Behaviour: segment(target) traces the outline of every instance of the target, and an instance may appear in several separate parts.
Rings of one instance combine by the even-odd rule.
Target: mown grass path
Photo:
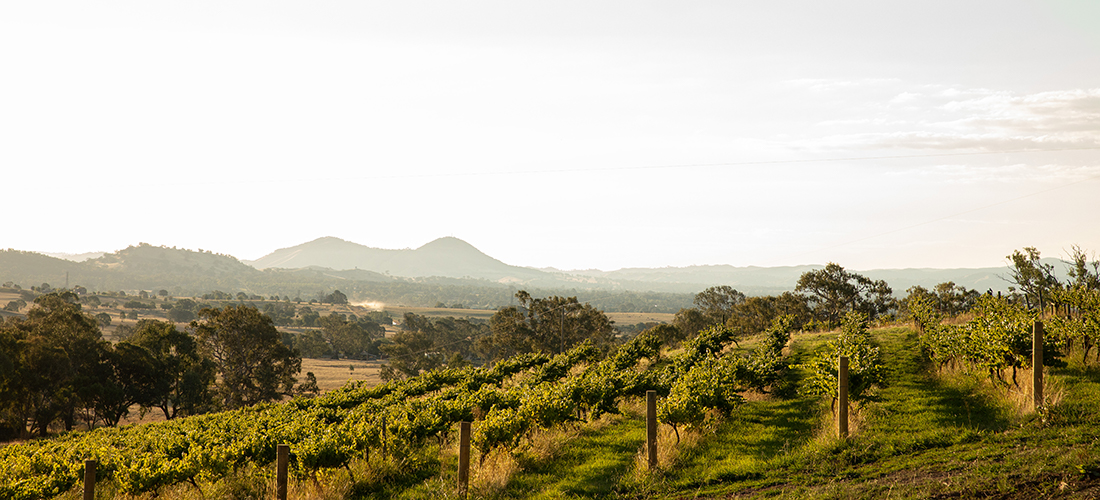
[[[553,457],[514,476],[501,498],[555,499],[560,498],[605,498],[612,497],[623,476],[629,472],[638,451],[644,442],[645,436],[644,422],[634,419],[625,418],[598,430],[584,429]]]

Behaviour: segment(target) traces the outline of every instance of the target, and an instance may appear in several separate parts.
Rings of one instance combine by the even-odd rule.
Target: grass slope
[[[792,393],[746,404],[736,415],[703,431],[696,445],[682,450],[675,463],[653,474],[608,464],[636,464],[645,425],[640,415],[626,415],[618,424],[585,434],[565,446],[554,459],[516,474],[501,498],[1038,498],[1043,497],[1094,498],[1100,495],[1100,368],[1072,364],[1063,368],[1047,368],[1048,380],[1062,399],[1044,414],[1017,412],[1005,388],[994,388],[983,378],[965,374],[933,375],[921,361],[914,331],[907,328],[889,328],[873,332],[890,370],[889,383],[859,410],[853,436],[846,441],[837,440],[829,402]],[[798,336],[792,343],[794,361],[812,350],[825,336]],[[792,370],[789,381],[796,384],[801,374]],[[602,470],[602,476],[592,477],[588,470]]]

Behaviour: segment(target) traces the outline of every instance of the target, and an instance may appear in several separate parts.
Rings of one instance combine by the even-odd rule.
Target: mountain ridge
[[[566,270],[513,266],[485,254],[469,243],[454,237],[438,238],[416,249],[392,250],[379,249],[328,236],[292,247],[275,251],[248,264],[261,268],[281,266],[305,265],[349,269],[365,269],[388,275],[406,277],[437,276],[451,278],[470,278],[487,280],[499,283],[534,284],[545,287],[612,288],[683,293],[690,289],[700,290],[708,286],[729,285],[750,294],[769,294],[792,290],[800,276],[806,272],[823,268],[823,264],[810,264],[768,267],[720,264],[654,268],[624,268],[612,271],[594,269]],[[1010,283],[1001,278],[1009,272],[1008,266],[981,268],[919,268],[852,270],[868,277],[887,281],[899,296],[912,286],[932,287],[939,283],[948,282],[978,290],[1006,291]],[[324,256],[325,248],[335,245],[346,251],[359,251],[357,255],[341,254],[336,258]],[[1060,259],[1046,258],[1043,262],[1065,264]],[[1061,265],[1055,265],[1056,271],[1062,277],[1065,273]]]
[[[29,285],[47,281],[56,283],[68,277],[73,283],[108,289],[125,287],[149,289],[187,283],[186,289],[238,288],[242,289],[279,287],[284,295],[293,283],[327,283],[331,280],[382,283],[463,283],[467,286],[485,286],[553,290],[572,295],[578,291],[607,292],[649,292],[693,294],[710,286],[729,285],[749,295],[767,295],[793,290],[802,273],[824,267],[819,264],[775,267],[716,265],[652,268],[624,268],[608,272],[596,269],[566,271],[509,265],[484,253],[457,237],[441,237],[415,249],[381,249],[328,236],[278,250],[253,261],[243,261],[228,255],[140,244],[84,261],[64,260],[34,252],[8,251],[0,254],[0,282],[13,281]],[[984,268],[920,268],[852,270],[870,278],[885,280],[900,297],[912,286],[931,287],[947,281],[979,291],[1006,291],[1010,285],[1004,278],[1011,271],[1007,266]],[[1064,279],[1066,262],[1055,258],[1044,258],[1044,263],[1054,263],[1056,273]]]

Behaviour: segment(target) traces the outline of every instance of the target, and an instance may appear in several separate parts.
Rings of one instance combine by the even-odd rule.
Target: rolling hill
[[[361,269],[386,275],[413,278],[420,277],[438,277],[483,279],[505,283],[553,279],[550,273],[528,268],[508,265],[483,253],[465,241],[452,237],[439,238],[416,249],[395,250],[374,248],[333,237],[325,237],[295,246],[278,250],[258,259],[247,263],[258,269],[276,268],[291,269],[309,267],[318,267],[339,270]]]
[[[81,285],[93,290],[166,290],[177,296],[200,294],[215,290],[253,294],[313,298],[339,288],[353,298],[424,306],[459,303],[484,309],[507,305],[515,291],[523,288],[534,294],[578,296],[610,306],[636,307],[678,310],[678,304],[690,305],[690,296],[712,285],[729,285],[749,295],[775,294],[793,289],[800,275],[821,265],[770,267],[715,265],[655,268],[631,268],[612,271],[539,269],[509,265],[486,254],[459,238],[443,237],[415,249],[396,250],[375,248],[332,237],[326,237],[275,251],[255,261],[241,261],[229,255],[142,244],[82,261],[67,260],[33,252],[10,250],[0,251],[0,283],[11,282],[26,287],[47,283],[53,286]],[[961,269],[898,269],[854,270],[868,277],[888,281],[897,296],[903,296],[908,288],[917,284],[929,289],[948,280],[971,289],[1001,291],[1008,289],[1008,267]],[[1066,264],[1058,259],[1045,259],[1064,280]]]

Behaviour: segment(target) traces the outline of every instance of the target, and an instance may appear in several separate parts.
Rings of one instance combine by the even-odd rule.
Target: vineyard
[[[606,353],[585,342],[560,355],[524,354],[489,366],[443,369],[373,387],[350,385],[322,396],[123,428],[103,428],[0,448],[0,499],[76,498],[86,459],[96,460],[100,496],[223,497],[230,482],[271,485],[277,444],[290,444],[290,471],[299,491],[324,491],[324,484],[338,482],[345,488],[329,496],[363,498],[454,496],[454,449],[459,421],[473,422],[474,471],[490,469],[503,456],[518,464],[506,481],[474,483],[471,496],[510,498],[549,497],[660,497],[685,492],[706,496],[787,493],[794,496],[879,496],[901,484],[905,497],[991,490],[1011,495],[1024,486],[1045,494],[1095,494],[1100,463],[1100,370],[1089,356],[1095,341],[1097,309],[1083,297],[1063,315],[1049,319],[1050,399],[1040,412],[1016,411],[1005,401],[1028,388],[1012,373],[1029,369],[1027,334],[1037,314],[989,296],[979,303],[970,322],[947,325],[930,310],[915,306],[916,331],[903,327],[872,330],[864,317],[851,313],[837,333],[796,333],[784,317],[754,339],[737,339],[731,329],[713,326],[678,346],[667,346],[655,335],[642,334]],[[657,470],[648,470],[641,460],[644,423],[637,404],[649,389],[659,393],[657,416],[667,434],[659,444],[667,450]],[[837,357],[852,359],[853,437],[841,441],[833,435]],[[528,451],[554,432],[562,436],[558,449],[533,459]]]

